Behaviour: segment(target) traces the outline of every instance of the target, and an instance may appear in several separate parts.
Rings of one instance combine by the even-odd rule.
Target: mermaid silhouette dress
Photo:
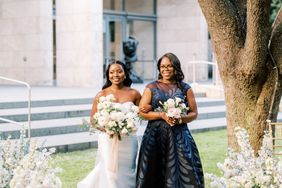
[[[122,136],[122,140],[118,141],[118,145],[117,156],[118,154],[117,163],[117,170],[113,171],[111,167],[113,160],[112,145],[113,147],[113,139],[109,137],[109,135],[105,133],[99,133],[98,138],[98,148],[96,160],[94,169],[81,181],[77,184],[77,188],[136,188],[136,158],[138,150],[138,145],[136,133],[132,133],[127,136]],[[127,103],[122,103],[122,105],[131,105],[133,102],[125,102]]]
[[[136,186],[138,188],[189,188],[191,187],[200,188],[204,187],[204,179],[202,167],[197,147],[186,123],[183,123],[172,127],[163,120],[159,119],[160,120],[151,120],[149,121],[142,139],[142,142],[139,154],[137,173]],[[180,90],[176,84],[167,84],[157,81],[155,81],[145,86],[150,89],[152,93],[152,100],[151,104],[154,109],[158,108],[160,105],[159,101],[163,102],[170,98],[179,97],[186,101],[185,99],[185,95],[190,86],[182,81]]]

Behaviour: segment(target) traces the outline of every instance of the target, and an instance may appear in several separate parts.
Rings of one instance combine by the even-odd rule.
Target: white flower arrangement
[[[94,114],[93,119],[93,121],[90,128],[90,132],[95,132],[95,130],[103,130],[111,137],[115,136],[116,134],[120,140],[122,135],[128,135],[133,132],[137,131],[136,121],[140,120],[139,119],[138,112],[138,107],[134,105],[134,104],[130,102],[124,103],[114,103],[115,99],[113,95],[111,94],[105,97],[103,96],[98,99],[98,102],[97,107],[98,111]]]
[[[26,152],[26,150],[25,146],[27,146],[27,142],[24,138],[24,131],[22,130],[20,135],[20,139],[19,140],[15,140],[13,141],[9,138],[5,140],[0,139],[0,187],[9,187],[10,182],[13,177],[14,170],[18,165],[21,159],[22,159]]]
[[[255,156],[254,151],[250,144],[249,137],[246,130],[241,128],[236,128],[235,132],[240,149],[241,150],[237,152],[232,149],[228,149],[228,155],[223,164],[218,162],[217,167],[223,172],[221,178],[213,174],[206,174],[206,178],[210,180],[210,187],[227,188],[282,188],[282,162],[273,156],[272,137],[270,133],[266,132],[264,136],[262,145],[259,152],[258,151],[258,156]]]
[[[51,159],[51,153],[52,155],[55,151],[54,147],[48,151],[47,149],[43,149],[42,151],[39,151],[36,142],[31,142],[30,149],[29,153],[25,155],[18,165],[14,171],[14,175],[10,183],[10,187],[13,188],[29,187],[31,188],[35,187],[48,188],[59,188],[63,185],[62,184],[60,180],[56,175],[57,172],[59,172],[59,169],[55,169],[51,168],[49,163]]]
[[[181,114],[186,114],[189,109],[189,107],[186,107],[185,103],[184,102],[181,98],[177,97],[173,98],[170,98],[166,101],[162,103],[161,101],[159,102],[161,105],[161,107],[157,108],[157,111],[161,111],[166,113],[167,116],[171,118],[175,118],[177,119],[181,118]]]
[[[12,140],[8,138],[7,140],[0,140],[0,187],[7,188],[21,188],[25,187],[26,188],[30,187],[31,188],[38,187],[43,188],[48,187],[57,188],[61,187],[62,184],[60,180],[56,175],[58,169],[52,169],[50,166],[51,154],[55,152],[55,149],[51,149],[48,151],[47,149],[39,150],[35,141],[29,143],[24,137],[25,132],[21,130],[21,138],[18,140]]]

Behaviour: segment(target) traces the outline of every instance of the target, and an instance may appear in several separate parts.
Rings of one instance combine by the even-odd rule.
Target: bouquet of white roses
[[[181,114],[186,114],[189,109],[189,107],[187,107],[182,99],[178,97],[174,97],[176,98],[170,98],[166,101],[162,103],[163,102],[159,102],[161,105],[161,107],[157,108],[157,111],[161,111],[166,113],[167,116],[171,118],[175,118],[177,119],[181,118]]]
[[[112,136],[117,135],[119,139],[121,139],[121,135],[128,135],[132,132],[133,132],[137,131],[136,122],[139,119],[138,114],[138,107],[134,105],[134,104],[130,102],[124,103],[114,103],[115,99],[113,95],[111,94],[105,97],[103,96],[98,99],[97,110],[98,108],[98,110],[93,117],[93,121],[91,125],[90,131],[92,132],[96,130],[96,129],[100,130],[104,130],[111,138]]]

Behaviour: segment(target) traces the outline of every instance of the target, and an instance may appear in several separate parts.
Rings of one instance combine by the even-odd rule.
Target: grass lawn
[[[96,149],[89,149],[87,150],[70,152],[66,153],[59,153],[54,155],[54,164],[55,166],[63,169],[63,172],[58,174],[63,184],[63,188],[76,188],[77,183],[81,180],[93,169],[96,156]]]
[[[59,153],[54,155],[54,160],[55,166],[63,169],[63,172],[59,174],[59,176],[63,183],[63,188],[76,188],[77,183],[84,177],[93,169],[96,153],[96,149],[90,149],[88,150],[78,151],[66,153]],[[221,130],[217,131],[212,131],[201,133],[194,133],[193,135],[199,150],[204,170],[205,173],[211,173],[220,174],[216,166],[217,162],[222,162],[226,156],[227,147],[227,143],[226,130]]]
[[[220,162],[222,163],[226,157],[227,151],[227,134],[226,130],[220,130],[218,131],[211,131],[203,133],[194,133],[193,136],[196,142],[200,154],[203,167],[205,173],[213,173],[217,175],[221,175],[217,167],[217,163]]]

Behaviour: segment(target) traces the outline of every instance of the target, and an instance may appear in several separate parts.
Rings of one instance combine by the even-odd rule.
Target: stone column
[[[102,0],[56,0],[56,7],[57,17],[56,23],[57,31],[56,29],[57,43],[57,86],[74,87],[101,87],[103,82],[103,7]]]
[[[166,0],[159,0],[157,8],[158,14],[158,22],[157,26],[158,36],[157,40],[158,52],[157,51],[158,58],[167,52],[171,52],[177,55],[181,62],[182,68],[184,72],[186,80],[191,82],[193,78],[192,72],[192,66],[186,64],[193,59],[207,61],[208,59],[208,32],[206,24],[197,0],[180,0],[176,1]],[[208,68],[207,65],[197,65],[197,70],[196,72],[197,80],[207,80],[207,72]]]

